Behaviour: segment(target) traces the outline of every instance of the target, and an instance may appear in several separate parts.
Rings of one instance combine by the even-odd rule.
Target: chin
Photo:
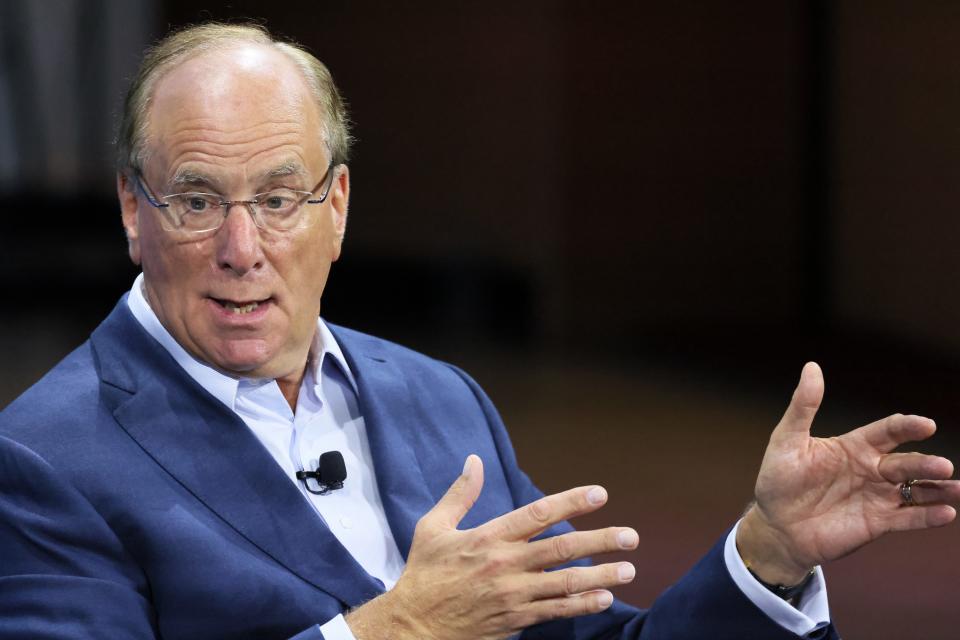
[[[213,364],[218,368],[245,377],[277,377],[271,373],[274,355],[262,345],[250,345],[248,340],[238,345],[234,344],[225,345],[216,350],[217,358]]]

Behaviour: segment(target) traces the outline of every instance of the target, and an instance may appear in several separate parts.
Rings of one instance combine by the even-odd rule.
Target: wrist
[[[431,636],[422,628],[408,615],[409,609],[400,602],[396,602],[397,598],[395,591],[389,591],[347,613],[343,618],[357,640],[378,640],[383,637],[399,640],[420,640]]]
[[[807,580],[815,565],[797,559],[792,549],[784,543],[784,535],[767,521],[760,509],[755,504],[745,515],[741,521],[737,532],[736,541],[737,550],[746,567],[762,584],[777,587],[790,588],[799,585]]]

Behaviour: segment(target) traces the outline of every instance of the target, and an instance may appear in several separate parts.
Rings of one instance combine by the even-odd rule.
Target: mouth
[[[263,305],[265,305],[272,301],[272,297],[258,300],[245,300],[239,301],[226,299],[222,299],[211,297],[211,299],[227,311],[235,315],[243,315],[251,313]]]

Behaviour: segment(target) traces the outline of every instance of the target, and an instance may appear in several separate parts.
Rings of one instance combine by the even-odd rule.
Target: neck
[[[304,369],[300,369],[298,373],[281,378],[277,378],[276,381],[282,394],[295,414],[300,389],[304,376]]]

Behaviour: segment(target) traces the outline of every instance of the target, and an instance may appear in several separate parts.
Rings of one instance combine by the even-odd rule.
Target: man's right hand
[[[624,562],[549,571],[544,570],[599,553],[636,549],[639,539],[634,529],[619,527],[570,533],[531,542],[530,540],[558,522],[597,510],[606,503],[607,493],[601,486],[583,487],[548,496],[468,531],[456,527],[478,499],[483,483],[482,461],[473,454],[467,458],[462,474],[430,512],[418,521],[406,568],[393,589],[349,613],[345,619],[357,640],[376,640],[381,638],[426,640],[493,639],[505,638],[537,623],[601,612],[610,606],[614,597],[606,589],[632,581],[636,572],[632,564]]]

